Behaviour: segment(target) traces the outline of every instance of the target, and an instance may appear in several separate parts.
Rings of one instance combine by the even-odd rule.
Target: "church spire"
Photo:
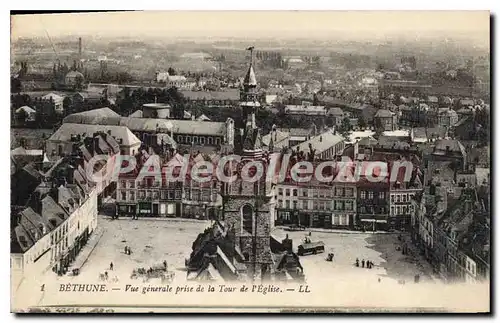
[[[245,89],[247,89],[250,87],[256,87],[257,83],[255,73],[253,67],[253,54],[254,46],[252,46],[247,48],[250,52],[250,62],[249,67],[243,82]]]

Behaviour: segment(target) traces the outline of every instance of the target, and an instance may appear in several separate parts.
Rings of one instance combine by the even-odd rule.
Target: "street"
[[[183,281],[186,277],[184,260],[191,254],[191,247],[196,238],[210,223],[209,221],[182,221],[185,219],[167,219],[163,220],[151,219],[132,220],[131,218],[122,218],[115,220],[100,215],[98,221],[104,233],[98,244],[81,270],[80,276],[91,279],[98,279],[99,275],[107,271],[111,280],[116,276],[121,281],[128,280],[133,270],[141,267],[147,269],[152,266],[160,264],[164,261],[167,261],[169,271],[175,272],[175,281]],[[124,254],[125,245],[131,249],[131,255]],[[108,267],[113,263],[113,271]]]
[[[96,279],[107,270],[110,280],[116,276],[120,280],[128,280],[133,270],[141,267],[146,268],[167,261],[169,271],[175,272],[175,282],[183,282],[186,278],[184,262],[191,252],[191,246],[198,234],[211,224],[205,221],[178,219],[147,219],[133,220],[126,218],[111,220],[107,217],[99,216],[99,225],[104,231],[103,236],[83,267],[80,276],[91,279]],[[386,280],[412,282],[416,274],[420,275],[420,281],[425,282],[433,280],[425,274],[431,271],[426,262],[402,253],[395,248],[403,243],[397,239],[397,234],[379,233],[341,233],[313,232],[310,238],[314,241],[323,241],[325,245],[325,253],[300,257],[307,278],[364,279],[373,281]],[[286,232],[281,229],[274,229],[273,234],[283,238],[288,234],[292,240],[295,252],[308,231],[296,232]],[[361,260],[374,262],[374,267],[370,269],[361,267]],[[332,263],[325,260],[331,251],[335,254]],[[125,254],[124,249],[127,245],[132,251],[131,255]],[[354,267],[355,259],[359,259],[360,267]],[[108,269],[112,261],[114,269]]]
[[[407,283],[413,283],[415,275],[420,275],[420,282],[429,282],[434,280],[427,275],[431,270],[424,261],[420,260],[418,256],[403,255],[401,251],[396,250],[396,246],[401,246],[402,242],[397,239],[398,234],[386,233],[342,233],[312,232],[310,238],[312,242],[321,241],[325,242],[325,253],[301,256],[300,259],[307,278],[319,278],[326,280],[334,279],[339,280],[366,280],[366,282],[378,282],[379,277],[382,283],[386,281],[398,282],[403,280]],[[293,246],[295,251],[309,231],[288,232],[278,229],[272,232],[280,237],[285,237],[287,233],[293,241]],[[374,262],[374,267],[370,269],[361,267],[362,260]],[[334,253],[333,262],[326,261],[328,253]],[[357,257],[360,263],[359,267],[354,266]]]

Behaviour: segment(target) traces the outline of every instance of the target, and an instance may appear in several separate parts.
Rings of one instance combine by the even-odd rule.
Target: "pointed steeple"
[[[243,82],[244,87],[255,87],[257,86],[257,82],[255,74],[253,67],[253,63],[251,61],[250,65]]]

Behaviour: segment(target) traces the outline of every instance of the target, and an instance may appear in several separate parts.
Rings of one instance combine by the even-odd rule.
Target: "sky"
[[[47,32],[52,37],[75,35],[124,36],[206,37],[244,37],[287,36],[306,37],[310,35],[320,36],[349,34],[349,37],[358,38],[389,35],[403,35],[407,33],[426,35],[458,35],[471,32],[489,39],[490,16],[488,11],[282,11],[138,11],[132,12],[98,13],[28,15],[11,16],[11,34],[13,38],[45,36]]]

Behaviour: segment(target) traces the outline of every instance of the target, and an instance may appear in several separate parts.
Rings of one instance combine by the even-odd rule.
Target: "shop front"
[[[361,229],[364,231],[385,231],[389,229],[389,224],[387,220],[388,219],[384,219],[373,217],[360,217],[360,221]]]
[[[275,223],[275,225],[287,225],[296,224],[297,220],[296,222],[297,214],[293,210],[287,209],[277,209],[277,217]]]
[[[153,214],[153,207],[151,202],[139,202],[138,205],[138,216],[143,217],[151,217]]]
[[[134,204],[119,204],[116,209],[117,211],[117,215],[120,216],[131,216],[136,215],[137,210],[137,206],[134,202]]]

